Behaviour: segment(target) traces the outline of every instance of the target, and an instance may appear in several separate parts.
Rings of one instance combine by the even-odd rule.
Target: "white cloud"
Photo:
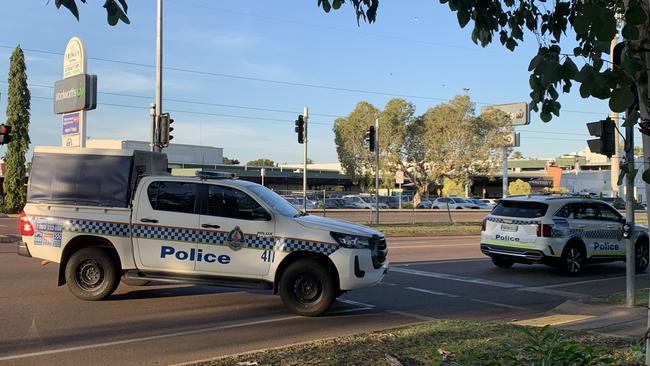
[[[152,71],[151,76],[146,76],[139,73],[115,70],[97,70],[96,72],[98,76],[98,90],[101,92],[139,92],[146,91],[153,92],[155,86],[155,82]]]

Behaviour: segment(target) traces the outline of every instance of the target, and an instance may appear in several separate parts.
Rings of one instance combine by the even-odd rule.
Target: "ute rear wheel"
[[[514,261],[511,260],[506,258],[495,256],[491,257],[491,258],[494,265],[500,268],[510,268],[514,265]]]
[[[100,300],[108,296],[113,293],[119,284],[120,277],[119,270],[114,259],[107,250],[99,247],[88,247],[80,250],[73,254],[69,259],[65,268],[65,277],[68,288],[78,298],[91,301]]]
[[[289,265],[281,277],[279,285],[279,294],[285,306],[294,313],[303,316],[318,316],[325,312],[332,304],[338,292],[337,286],[332,275],[326,266],[322,262],[311,259],[301,259]]]

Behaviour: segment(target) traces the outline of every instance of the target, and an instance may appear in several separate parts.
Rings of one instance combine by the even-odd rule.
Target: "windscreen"
[[[286,200],[271,190],[267,188],[260,185],[252,185],[247,188],[251,191],[259,198],[269,206],[277,213],[284,216],[289,217],[294,217],[300,215],[300,211],[295,208]],[[301,203],[302,205],[302,198]]]
[[[501,200],[492,211],[492,215],[501,216],[523,218],[537,218],[542,217],[546,214],[548,207],[547,203],[537,202],[513,201],[505,200]]]

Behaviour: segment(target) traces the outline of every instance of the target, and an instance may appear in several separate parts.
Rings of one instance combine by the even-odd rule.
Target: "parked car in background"
[[[370,196],[362,195],[364,196],[360,196],[365,202],[369,203],[372,207],[373,208],[375,207],[376,199],[374,196]],[[378,206],[381,209],[387,209],[389,208],[388,204],[384,203],[380,200]]]
[[[371,209],[372,208],[372,204],[364,200],[361,196],[357,195],[346,195],[345,197],[344,195],[344,200],[348,202],[349,204],[353,205],[357,208]]]
[[[400,201],[398,196],[381,196],[379,197],[380,203],[386,204],[390,209],[395,209],[399,208],[399,203]]]
[[[475,204],[480,208],[478,209],[489,209],[489,210],[493,209],[495,205],[484,202],[482,200],[478,199],[467,199],[468,202]]]
[[[359,208],[356,206],[348,202],[344,199],[340,198],[330,198],[325,200],[325,208],[328,209],[348,209],[353,208],[351,209]]]
[[[465,199],[457,197],[439,197],[432,203],[431,208],[436,209],[447,209],[445,208],[454,209],[479,209],[479,206]]]
[[[490,204],[494,206],[497,204],[498,200],[496,199],[480,199],[478,200],[487,204]]]
[[[420,202],[417,206],[416,208],[421,209],[429,209],[432,207],[432,203],[434,203],[426,197],[421,197]]]

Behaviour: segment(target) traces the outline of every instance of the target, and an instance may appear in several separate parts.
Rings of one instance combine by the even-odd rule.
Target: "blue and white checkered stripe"
[[[129,224],[123,223],[114,223],[98,221],[82,220],[69,220],[65,226],[65,230],[73,232],[90,233],[103,235],[125,237],[129,236],[130,231]]]
[[[329,255],[335,252],[339,248],[338,244],[308,241],[299,239],[289,239],[286,238],[278,240],[276,250],[287,252],[302,251],[310,251],[324,254]]]
[[[558,229],[554,228],[552,231],[552,237],[561,238],[570,238],[574,237],[588,239],[603,239],[620,240],[622,237],[622,230],[590,230],[578,229],[562,228]]]
[[[485,220],[497,223],[513,224],[518,225],[535,225],[539,223],[539,221],[529,220],[507,219],[489,217]]]
[[[208,231],[189,229],[156,226],[134,225],[133,232],[134,237],[149,239],[166,240],[188,242],[196,242],[201,244],[216,245],[227,245],[227,239],[228,233],[224,232]],[[273,237],[262,237],[255,235],[245,234],[243,246],[249,248],[253,249],[270,250],[274,248],[274,241]]]

